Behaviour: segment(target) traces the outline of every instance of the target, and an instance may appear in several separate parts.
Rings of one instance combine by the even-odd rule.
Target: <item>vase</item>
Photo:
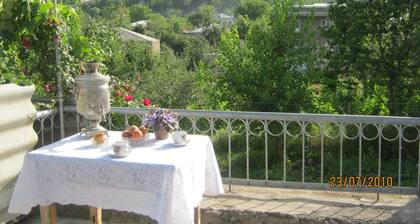
[[[154,129],[154,133],[157,140],[163,140],[168,138],[169,134],[169,133],[166,129],[165,127],[155,127]]]

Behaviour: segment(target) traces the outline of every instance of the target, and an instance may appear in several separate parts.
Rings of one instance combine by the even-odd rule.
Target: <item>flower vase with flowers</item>
[[[175,115],[170,110],[158,108],[154,108],[156,109],[152,109],[147,113],[143,122],[143,125],[147,127],[153,128],[155,135],[156,139],[159,140],[167,139],[168,137],[169,132],[173,130],[178,128],[179,125]]]

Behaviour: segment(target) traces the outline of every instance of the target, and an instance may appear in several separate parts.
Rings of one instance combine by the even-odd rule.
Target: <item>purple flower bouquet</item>
[[[178,129],[179,125],[175,114],[173,114],[170,110],[164,109],[151,109],[146,115],[144,120],[143,121],[143,125],[147,127],[152,127],[155,131],[161,129],[161,128],[165,128],[167,132],[174,131],[172,130]]]

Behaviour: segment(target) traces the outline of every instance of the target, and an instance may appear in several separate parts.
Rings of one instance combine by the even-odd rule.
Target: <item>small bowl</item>
[[[125,141],[117,141],[112,145],[113,147],[114,155],[117,157],[124,157],[128,156],[131,152],[132,150],[130,145],[129,142]]]

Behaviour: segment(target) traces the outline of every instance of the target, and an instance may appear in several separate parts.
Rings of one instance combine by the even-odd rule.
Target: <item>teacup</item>
[[[112,145],[113,147],[114,152],[116,156],[120,157],[124,157],[131,153],[131,148],[129,144],[129,142],[125,141],[117,141]]]
[[[186,144],[187,142],[187,132],[183,131],[175,131],[173,132],[172,133],[172,137],[175,143],[178,144]]]

